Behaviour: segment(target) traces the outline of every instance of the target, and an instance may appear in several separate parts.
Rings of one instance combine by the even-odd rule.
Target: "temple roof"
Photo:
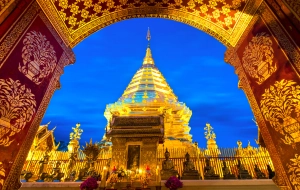
[[[192,114],[191,110],[183,103],[179,102],[173,91],[162,74],[156,66],[151,52],[150,43],[150,31],[148,30],[147,38],[148,44],[143,62],[140,68],[135,74],[121,97],[114,104],[108,104],[104,113],[104,114],[108,121],[108,126],[115,128],[116,126],[113,118],[121,116],[129,117],[145,117],[149,118],[155,116],[159,116],[164,115],[164,134],[165,138],[170,138],[177,139],[181,141],[192,141],[190,132],[190,127],[188,126],[189,120]],[[159,129],[155,133],[160,134]],[[143,118],[143,122],[148,119]],[[139,126],[142,125],[139,120]],[[110,135],[114,134],[109,132]],[[133,127],[133,124],[129,125]]]
[[[155,65],[154,62],[151,51],[150,46],[148,45],[143,63],[141,67],[135,74],[123,94],[118,100],[127,103],[137,103],[144,102],[142,103],[151,102],[177,102],[177,98],[170,87],[166,80],[162,74]]]

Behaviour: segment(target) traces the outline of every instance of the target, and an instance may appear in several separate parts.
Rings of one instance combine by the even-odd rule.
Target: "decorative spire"
[[[212,139],[214,140],[216,137],[216,135],[213,131],[213,127],[208,123],[206,123],[206,127],[204,129],[207,131],[203,134],[205,134],[205,137],[207,140]]]
[[[148,44],[145,57],[143,63],[143,65],[148,64],[154,65],[154,60],[153,60],[150,48],[150,40],[151,38],[149,26],[148,29],[146,39],[148,40]]]
[[[147,35],[146,38],[148,41],[148,47],[150,47],[150,41],[151,37],[150,32],[150,28],[148,27]]]

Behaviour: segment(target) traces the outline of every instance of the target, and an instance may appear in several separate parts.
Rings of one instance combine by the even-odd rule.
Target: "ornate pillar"
[[[65,45],[35,1],[21,1],[18,5],[3,22],[0,27],[0,31],[6,31],[0,40],[0,144],[0,189],[7,190],[15,190],[20,188],[19,176],[39,125],[54,91],[59,87],[59,78],[63,72],[63,67],[75,61],[72,50]]]
[[[247,97],[253,111],[263,139],[270,154],[277,174],[273,180],[281,189],[296,189],[300,187],[299,176],[299,163],[300,158],[296,151],[300,144],[300,106],[300,82],[299,78],[300,60],[300,52],[297,44],[286,30],[269,6],[264,1],[258,10],[259,14],[255,15],[250,24],[240,39],[236,47],[229,47],[225,55],[225,61],[229,63],[235,67],[235,71],[239,78],[239,88],[243,89]]]

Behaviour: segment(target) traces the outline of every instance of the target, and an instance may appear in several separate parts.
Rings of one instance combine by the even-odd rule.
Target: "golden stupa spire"
[[[148,29],[146,38],[148,41],[148,46],[146,52],[145,59],[144,57],[143,65],[147,64],[151,64],[154,65],[154,60],[153,60],[150,48],[150,40],[151,38],[149,26]]]

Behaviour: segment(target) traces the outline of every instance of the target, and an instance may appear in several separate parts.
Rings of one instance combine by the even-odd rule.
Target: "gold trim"
[[[119,21],[132,18],[152,17],[161,18],[165,18],[174,20],[188,24],[208,33],[213,36],[227,46],[235,46],[241,36],[262,2],[262,0],[247,0],[245,6],[234,19],[236,19],[236,24],[232,28],[226,29],[220,27],[222,26],[219,22],[215,23],[211,22],[208,18],[199,16],[199,10],[186,6],[180,5],[181,9],[175,9],[173,4],[167,3],[169,7],[164,7],[157,1],[153,7],[146,4],[139,7],[134,7],[134,5],[128,4],[128,8],[124,9],[120,7],[116,7],[116,11],[113,12],[103,11],[104,15],[89,22],[80,24],[80,28],[73,31],[70,30],[60,16],[58,11],[52,1],[37,0],[42,9],[45,13],[56,30],[63,39],[66,44],[73,47],[85,38],[91,34],[106,26]],[[79,10],[75,10],[76,14]],[[193,12],[192,14],[189,10]]]
[[[2,190],[12,190],[19,189],[20,185],[19,179],[19,175],[21,171],[27,155],[29,151],[37,130],[38,130],[39,124],[44,114],[49,103],[50,99],[56,88],[59,81],[59,78],[62,73],[62,68],[75,60],[74,55],[71,49],[64,46],[61,42],[60,45],[64,51],[59,60],[59,62],[54,71],[53,76],[47,88],[47,90],[39,106],[38,110],[32,123],[22,144],[14,162],[8,175],[3,185]],[[43,13],[41,14],[37,14],[40,10],[37,3],[33,2],[24,12],[20,17],[16,23],[3,38],[6,39],[1,43],[0,47],[5,47],[0,54],[5,56],[0,57],[1,60],[12,50],[17,40],[28,28],[33,21],[38,15],[42,17]],[[51,25],[48,21],[44,19],[43,21],[52,34],[54,34],[54,31]],[[61,41],[58,35],[53,35],[55,39],[59,42]]]

